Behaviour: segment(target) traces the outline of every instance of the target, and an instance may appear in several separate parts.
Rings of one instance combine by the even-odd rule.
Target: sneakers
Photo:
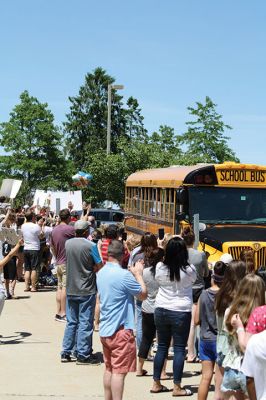
[[[61,316],[58,314],[55,315],[55,320],[59,322],[67,322],[66,316]]]
[[[99,365],[102,363],[93,355],[88,358],[84,359],[78,357],[76,363],[78,365]]]
[[[61,356],[61,362],[64,363],[75,361],[76,361],[76,357],[73,357],[75,356],[69,354],[63,353]]]

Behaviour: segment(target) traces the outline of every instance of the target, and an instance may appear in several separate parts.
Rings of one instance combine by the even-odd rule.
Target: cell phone
[[[122,235],[122,240],[125,241],[127,240],[127,232],[123,232]]]
[[[163,239],[165,235],[164,228],[160,228],[159,230],[158,228],[158,236],[160,240],[164,240]]]

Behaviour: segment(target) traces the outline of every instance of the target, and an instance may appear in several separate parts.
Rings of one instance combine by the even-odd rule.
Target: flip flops
[[[142,370],[142,374],[138,374],[135,376],[139,377],[142,377],[147,375],[148,371],[144,369]]]
[[[188,360],[187,358],[186,363],[200,363],[200,359],[196,356],[191,360]]]
[[[173,392],[172,396],[174,397],[178,397],[191,396],[193,395],[193,393],[190,389],[184,388],[183,388],[180,390],[185,392],[186,393],[178,394],[174,394]]]
[[[150,390],[150,393],[156,394],[159,393],[163,393],[170,392],[170,388],[169,390],[166,386],[162,385],[160,389],[155,391],[156,390]]]

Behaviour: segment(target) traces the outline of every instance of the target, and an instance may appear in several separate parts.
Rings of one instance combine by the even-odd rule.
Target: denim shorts
[[[226,367],[224,373],[223,382],[222,380],[221,389],[222,392],[233,391],[241,391],[245,393],[246,393],[247,389],[246,384],[246,376],[240,371]]]
[[[221,352],[217,353],[217,355],[216,362],[219,367],[223,367],[222,366],[225,356],[222,352]]]
[[[216,340],[210,341],[200,339],[199,353],[199,357],[201,361],[211,361],[215,362],[217,357],[216,348]]]

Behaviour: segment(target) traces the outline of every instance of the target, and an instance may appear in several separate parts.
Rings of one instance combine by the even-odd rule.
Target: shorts
[[[136,345],[134,336],[133,331],[128,329],[120,328],[116,333],[109,337],[101,337],[101,340],[103,348],[103,355],[106,369],[110,372],[120,374],[125,374],[129,372],[136,372]]]
[[[203,290],[203,288],[198,288],[196,289],[192,289],[193,303],[193,304],[197,304],[198,302],[198,300]]]
[[[223,363],[225,356],[226,355],[221,352],[217,353],[217,355],[216,362],[219,367],[222,367],[223,365]]]
[[[39,250],[24,250],[24,265],[25,271],[31,271],[36,270],[39,268],[40,262],[40,254]]]
[[[66,264],[60,264],[56,266],[57,274],[58,284],[58,288],[62,289],[64,287],[65,289],[66,285]]]
[[[246,383],[246,376],[240,371],[226,367],[224,373],[223,380],[221,386],[221,390],[222,392],[235,391],[241,391],[245,394],[247,390]]]
[[[4,279],[9,280],[15,280],[17,276],[16,259],[16,257],[14,257],[4,266],[3,270],[4,274]]]
[[[200,339],[199,352],[199,357],[201,361],[210,361],[215,362],[217,357],[216,348],[216,340],[210,341]]]

